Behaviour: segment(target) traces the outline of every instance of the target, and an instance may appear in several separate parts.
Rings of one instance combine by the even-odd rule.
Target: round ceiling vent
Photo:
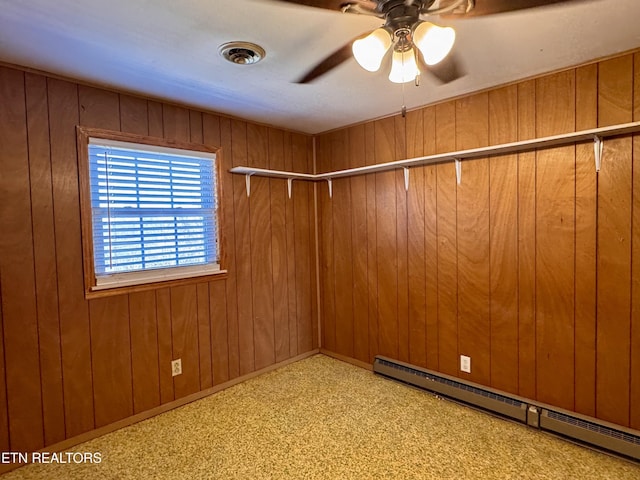
[[[227,60],[233,63],[244,65],[253,64],[257,63],[264,58],[266,54],[264,49],[258,45],[247,42],[234,41],[223,44],[219,47],[219,53]]]

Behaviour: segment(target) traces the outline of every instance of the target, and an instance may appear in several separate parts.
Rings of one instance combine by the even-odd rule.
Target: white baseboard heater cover
[[[596,419],[513,395],[440,373],[381,356],[376,356],[372,370],[376,373],[420,388],[500,415],[536,428],[550,432],[636,460],[640,462],[640,432]]]

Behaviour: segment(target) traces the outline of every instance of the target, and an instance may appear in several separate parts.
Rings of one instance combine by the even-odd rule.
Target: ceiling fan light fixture
[[[385,28],[378,28],[365,37],[354,41],[352,45],[352,50],[354,57],[360,66],[366,70],[373,72],[378,70],[385,55],[392,43],[392,39],[390,34]]]
[[[388,79],[394,83],[405,83],[413,81],[420,73],[416,60],[415,51],[413,47],[406,50],[394,50],[392,57],[392,66]]]
[[[435,65],[444,59],[450,52],[455,42],[456,33],[454,29],[450,27],[441,27],[428,22],[421,22],[414,30],[413,39],[414,43],[421,52],[424,60],[427,65]]]

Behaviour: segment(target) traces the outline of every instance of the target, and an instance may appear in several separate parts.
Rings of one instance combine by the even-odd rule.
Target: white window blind
[[[218,236],[215,155],[211,153],[189,151],[91,138],[89,145],[90,182],[95,273],[97,286],[167,279],[219,270]],[[152,271],[143,275],[134,273]]]

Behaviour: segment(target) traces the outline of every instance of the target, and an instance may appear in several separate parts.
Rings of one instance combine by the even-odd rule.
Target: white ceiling
[[[404,87],[388,82],[388,70],[371,73],[364,71],[352,59],[310,84],[293,83],[313,65],[354,37],[382,24],[379,19],[265,0],[0,0],[0,62],[25,66],[89,82],[313,134],[401,111],[403,100],[408,109],[640,47],[640,0],[580,0],[504,14],[455,21],[435,19],[436,23],[454,26],[457,32],[456,56],[467,75],[443,86],[424,74],[420,88],[409,84]],[[266,49],[266,57],[260,64],[245,66],[228,63],[218,55],[218,45],[234,40],[253,41]]]

